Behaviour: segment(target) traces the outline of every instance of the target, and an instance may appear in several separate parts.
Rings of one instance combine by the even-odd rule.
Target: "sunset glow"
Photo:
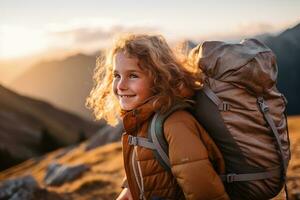
[[[0,57],[3,58],[11,58],[24,56],[32,54],[37,53],[47,48],[48,43],[47,39],[43,34],[42,32],[24,28],[25,27],[2,27],[0,34],[1,35],[0,40],[1,48],[0,53]]]
[[[300,21],[299,11],[300,7],[300,1],[282,1],[278,0],[248,1],[229,0],[224,3],[215,0],[209,1],[199,0],[173,1],[169,0],[161,1],[156,0],[150,1],[141,0],[138,4],[135,0],[119,1],[115,0],[105,1],[87,0],[87,2],[79,1],[61,1],[55,0],[46,2],[34,0],[26,0],[26,7],[20,5],[18,0],[0,0],[1,11],[0,16],[0,59],[10,59],[39,54],[57,49],[61,50],[91,52],[96,51],[108,45],[114,35],[123,32],[155,32],[163,34],[168,39],[188,39],[196,41],[215,39],[223,40],[265,33],[273,33],[293,26]]]

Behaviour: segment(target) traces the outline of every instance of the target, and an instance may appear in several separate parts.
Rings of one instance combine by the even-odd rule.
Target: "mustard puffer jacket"
[[[171,172],[165,170],[155,158],[152,150],[138,146],[133,146],[128,144],[128,136],[131,135],[147,138],[148,127],[151,119],[156,110],[160,109],[162,103],[154,105],[151,100],[134,110],[127,112],[123,115],[123,123],[125,131],[122,137],[123,157],[126,176],[126,181],[134,200],[143,199],[170,199],[179,200],[183,199],[194,200],[224,200],[229,198],[220,179],[218,174],[225,174],[225,166],[223,158],[220,152],[215,144],[203,128],[189,112],[182,110],[177,111],[171,114],[166,120],[164,124],[164,134],[169,146],[169,157],[171,165]]]

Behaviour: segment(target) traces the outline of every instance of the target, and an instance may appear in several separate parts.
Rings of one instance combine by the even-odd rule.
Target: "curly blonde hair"
[[[118,122],[118,118],[121,112],[121,109],[115,96],[112,89],[113,75],[113,61],[117,53],[121,52],[130,57],[137,58],[142,69],[147,72],[153,81],[154,85],[155,102],[157,102],[163,97],[167,97],[167,102],[169,103],[163,105],[162,110],[168,110],[176,98],[184,98],[183,91],[187,88],[192,89],[192,90],[201,88],[202,84],[202,74],[199,68],[194,65],[187,57],[182,54],[176,54],[169,46],[163,36],[159,35],[133,34],[127,34],[119,37],[114,43],[113,47],[107,52],[105,56],[97,58],[96,66],[93,78],[94,80],[94,85],[86,101],[86,106],[94,111],[96,119],[105,119],[109,124],[114,125]]]

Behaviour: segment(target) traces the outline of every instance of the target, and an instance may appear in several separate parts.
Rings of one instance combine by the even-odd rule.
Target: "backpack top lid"
[[[245,88],[256,94],[261,94],[265,93],[276,84],[277,74],[278,73],[275,56],[270,49],[256,39],[246,39],[237,44],[233,44],[217,41],[211,41],[205,42],[201,45],[199,45],[191,51],[192,56],[196,56],[196,61],[198,62],[198,66],[202,69],[205,75],[210,78],[225,82],[229,82],[236,85],[236,86]]]

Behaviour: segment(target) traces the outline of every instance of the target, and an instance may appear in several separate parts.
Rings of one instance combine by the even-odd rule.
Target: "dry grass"
[[[300,119],[299,115],[294,117],[289,117],[288,120],[290,136],[291,148],[292,157],[289,165],[288,172],[288,185],[289,191],[293,196],[300,195]]]

